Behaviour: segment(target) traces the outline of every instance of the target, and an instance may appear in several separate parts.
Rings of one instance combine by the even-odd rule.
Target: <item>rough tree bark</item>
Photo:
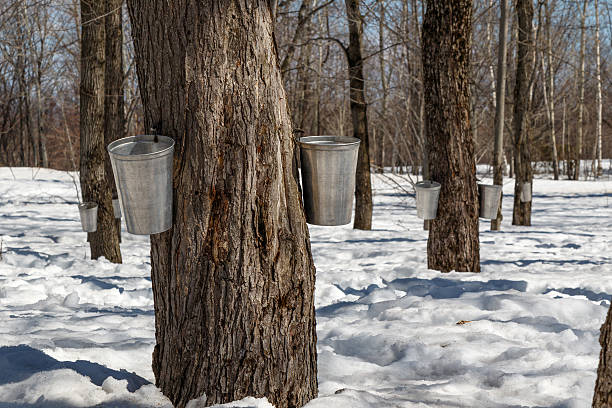
[[[363,34],[363,22],[359,6],[361,0],[345,0],[349,31],[349,44],[346,50],[349,72],[350,89],[349,94],[353,128],[353,136],[361,140],[359,149],[356,175],[355,204],[355,210],[354,229],[371,230],[372,226],[372,196],[369,151],[369,139],[367,115],[367,107],[365,99],[365,83],[363,71],[363,63],[361,46]]]
[[[607,318],[601,328],[600,337],[600,344],[602,348],[600,354],[600,358],[596,381],[592,407],[595,408],[608,408],[612,407],[612,306],[608,311]]]
[[[155,302],[156,346],[152,357],[157,386],[180,408],[205,392],[207,405],[240,399],[248,395],[267,398],[278,408],[299,407],[317,395],[316,339],[314,301],[315,270],[293,162],[293,136],[273,38],[273,23],[268,0],[235,0],[220,2],[213,0],[128,0],[139,81],[147,128],[157,124],[159,131],[175,139],[173,229],[151,237],[152,282]]]
[[[480,270],[478,205],[474,145],[470,123],[470,55],[472,32],[472,0],[428,0],[423,22],[423,58],[425,106],[425,116],[431,179],[442,184],[440,195],[437,218],[431,221],[428,245],[428,268],[446,272],[453,270],[478,272]]]
[[[105,83],[104,122],[104,142],[105,146],[124,136],[125,119],[124,106],[124,96],[123,47],[122,8],[123,0],[105,0],[106,5],[105,26]],[[116,199],[118,195],[116,188],[109,155],[105,153],[105,162],[106,176],[112,191],[112,198]],[[121,242],[121,219],[115,219],[114,232]]]
[[[493,163],[494,173],[494,185],[503,185],[504,166],[504,135],[505,113],[505,93],[507,57],[507,45],[506,36],[508,27],[507,10],[507,0],[500,0],[500,11],[499,34],[497,74],[496,83],[496,99],[494,151]],[[503,191],[499,205],[496,219],[491,220],[491,230],[500,230],[501,224],[503,218],[502,211]]]
[[[531,201],[521,202],[521,193],[524,183],[531,183],[533,178],[530,157],[530,126],[529,79],[531,75],[533,38],[532,33],[532,23],[534,12],[532,0],[517,0],[516,7],[518,19],[517,58],[514,95],[513,114],[515,180],[513,215],[512,225],[531,226]]]
[[[98,204],[97,232],[88,233],[92,260],[103,256],[113,263],[121,263],[121,257],[118,237],[115,231],[115,225],[111,197],[111,189],[105,169],[105,158],[107,154],[104,143],[104,97],[105,87],[104,83],[105,67],[105,29],[104,25],[105,1],[81,0],[81,18],[82,24],[81,59],[80,103],[80,179],[83,201],[92,201]]]

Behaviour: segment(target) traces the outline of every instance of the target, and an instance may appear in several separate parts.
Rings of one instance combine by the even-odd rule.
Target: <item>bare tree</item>
[[[574,162],[574,167],[573,180],[579,180],[580,174],[580,167],[582,158],[583,146],[584,116],[585,88],[585,58],[586,36],[586,20],[588,0],[583,0],[580,18],[580,46],[577,77],[578,75],[578,107],[577,130],[577,143],[574,153],[575,157]]]
[[[612,306],[608,312],[606,320],[602,326],[599,339],[601,347],[599,366],[598,368],[592,407],[595,408],[608,408],[612,406]]]
[[[518,38],[516,70],[515,78],[513,123],[514,141],[515,183],[514,196],[513,225],[531,225],[531,200],[523,201],[521,197],[525,183],[532,183],[532,172],[530,150],[530,88],[529,79],[532,75],[533,63],[532,53],[534,46],[532,31],[533,18],[534,12],[532,0],[517,0],[516,7],[518,18]]]
[[[559,168],[555,130],[555,93],[554,82],[555,76],[553,62],[553,53],[551,29],[551,22],[552,8],[551,1],[547,0],[545,4],[546,12],[545,20],[546,42],[546,71],[544,85],[544,95],[550,129],[551,147],[551,156],[553,167],[553,176],[555,180],[559,180]],[[542,58],[542,67],[544,67],[544,58]]]
[[[437,218],[431,221],[428,244],[428,268],[447,272],[452,270],[480,272],[477,189],[475,172],[474,145],[470,124],[470,55],[472,32],[472,0],[432,0],[428,1],[423,23],[423,59],[426,131],[428,139],[428,152],[430,164],[431,179],[442,184]]]
[[[506,77],[507,55],[507,45],[506,36],[508,23],[507,16],[507,0],[500,0],[499,38],[496,89],[495,133],[493,163],[494,171],[494,185],[503,185],[504,164],[503,159],[505,112],[505,91]],[[491,230],[499,230],[501,226],[503,193],[499,204],[498,213],[496,219],[491,220]]]
[[[361,140],[359,150],[356,176],[355,203],[355,210],[354,229],[370,230],[372,226],[372,196],[369,151],[369,134],[367,116],[367,107],[365,99],[365,81],[363,71],[362,45],[363,25],[360,7],[360,0],[345,0],[349,31],[349,44],[346,50],[348,64],[350,89],[349,94],[353,128],[353,136]]]
[[[124,136],[125,128],[124,87],[123,52],[122,4],[124,0],[105,0],[106,5],[105,10],[105,88],[104,111],[104,142],[105,146]],[[118,195],[115,184],[109,155],[105,154],[105,161],[106,177],[112,191],[112,198],[116,199]],[[119,241],[121,240],[121,220],[116,218],[114,228]]]
[[[184,408],[188,401],[205,393],[207,405],[232,401],[250,395],[268,398],[277,408],[300,407],[317,395],[316,336],[314,302],[315,270],[311,255],[308,231],[294,173],[292,129],[273,39],[273,21],[268,1],[231,0],[220,6],[215,0],[198,1],[128,0],[146,128],[157,125],[158,131],[175,139],[173,229],[151,237],[151,256],[157,342],[153,356],[153,368],[157,385],[176,407]]]
[[[597,123],[596,121],[596,135],[593,152],[592,171],[595,177],[599,177],[602,173],[602,122],[603,118],[602,113],[602,90],[601,69],[600,34],[599,11],[599,7],[598,0],[594,0],[595,24],[595,43],[596,65],[596,83],[597,88],[596,97]]]
[[[98,204],[97,231],[88,233],[92,260],[103,256],[111,262],[121,263],[121,256],[111,198],[111,187],[105,169],[105,158],[106,154],[104,142],[105,66],[105,1],[100,2],[89,0],[81,0],[82,39],[81,44],[80,118],[80,181],[83,201],[91,201]]]

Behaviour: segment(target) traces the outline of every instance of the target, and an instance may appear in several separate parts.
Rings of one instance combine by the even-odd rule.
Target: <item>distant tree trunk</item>
[[[118,237],[115,231],[115,225],[111,197],[111,189],[105,170],[105,159],[106,153],[104,143],[104,106],[105,42],[104,17],[105,9],[105,1],[98,2],[86,0],[81,0],[81,21],[87,23],[82,25],[80,100],[80,179],[83,201],[91,201],[98,204],[97,232],[88,233],[92,260],[103,256],[113,263],[121,263],[121,258]]]
[[[601,69],[600,46],[600,32],[599,13],[598,0],[594,0],[594,10],[596,18],[595,29],[595,42],[596,64],[596,77],[597,87],[596,102],[597,116],[596,133],[592,166],[594,176],[597,177],[601,176],[603,171],[602,164],[602,90]]]
[[[379,30],[379,61],[382,91],[381,112],[381,123],[385,125],[387,114],[387,101],[388,87],[385,67],[384,48],[384,37],[385,15],[385,5],[383,1],[380,5]],[[380,173],[384,173],[384,155],[385,143],[384,143],[386,131],[381,125],[377,138],[375,136],[375,156],[376,172]]]
[[[592,407],[595,408],[608,408],[612,407],[612,307],[608,309],[607,319],[601,328],[600,337],[600,342],[601,348],[599,366],[598,368]]]
[[[173,229],[151,237],[151,257],[157,343],[153,355],[153,368],[157,385],[176,407],[184,408],[188,401],[205,393],[207,405],[227,402],[248,396],[265,397],[278,408],[300,407],[317,395],[316,341],[314,299],[315,270],[310,250],[309,236],[294,171],[292,130],[273,39],[273,23],[268,0],[230,0],[221,5],[215,0],[188,1],[128,0],[146,128],[158,123],[160,132],[175,139]]]
[[[551,28],[551,17],[552,13],[550,1],[548,0],[545,4],[546,10],[546,21],[545,25],[546,29],[546,36],[547,46],[546,44],[547,61],[546,82],[548,82],[548,87],[547,106],[547,110],[550,128],[551,146],[551,153],[552,159],[554,180],[559,180],[559,165],[557,151],[557,147],[555,131],[555,105],[554,100],[555,96],[554,87],[554,78],[553,55]],[[544,93],[546,98],[546,85]]]
[[[104,119],[104,142],[105,146],[118,139],[123,138],[125,130],[124,93],[123,48],[122,8],[123,0],[105,0],[106,5],[105,20],[105,88]],[[112,198],[116,200],[118,196],[109,155],[105,153],[105,162],[106,176],[112,190]],[[121,219],[116,218],[114,229],[119,241],[121,241]]]
[[[585,53],[586,41],[585,37],[586,31],[586,17],[588,0],[583,0],[583,5],[580,18],[580,47],[578,69],[578,107],[577,130],[577,142],[575,152],[575,160],[573,176],[574,180],[579,180],[581,169],[581,163],[583,148],[583,130],[585,82]]]
[[[561,157],[563,165],[563,170],[564,174],[567,170],[568,178],[569,178],[570,174],[568,169],[569,167],[568,154],[566,148],[566,100],[564,96],[563,100],[562,123]]]
[[[427,4],[422,30],[426,133],[428,140],[431,179],[442,184],[437,216],[431,223],[428,244],[428,268],[446,272],[453,270],[480,272],[478,207],[474,145],[470,125],[470,56],[472,32],[472,0],[429,0]]]
[[[504,154],[503,150],[504,146],[505,97],[506,72],[507,60],[507,45],[506,36],[508,24],[507,13],[507,0],[500,0],[500,14],[499,33],[498,56],[496,87],[496,102],[494,151],[493,163],[494,173],[494,185],[503,185],[504,163]],[[498,213],[496,219],[491,220],[491,230],[500,230],[502,219],[502,207],[503,193],[499,204]]]
[[[517,59],[514,95],[514,118],[513,123],[514,137],[515,185],[514,196],[513,225],[522,225],[527,226],[531,225],[531,201],[521,202],[521,194],[523,183],[532,183],[532,171],[530,157],[530,131],[529,80],[531,73],[533,39],[532,34],[532,23],[534,11],[532,0],[517,0],[516,7],[518,18]]]
[[[372,226],[372,196],[369,151],[369,141],[367,115],[367,106],[365,100],[365,82],[363,72],[363,63],[361,46],[363,33],[363,22],[359,6],[361,0],[345,0],[349,31],[349,45],[346,51],[349,69],[350,95],[350,105],[353,127],[353,135],[361,140],[359,149],[356,175],[355,210],[354,229],[371,230]]]
[[[287,52],[281,63],[280,69],[284,79],[287,74],[290,65],[293,59],[298,44],[307,28],[312,16],[311,9],[313,4],[313,0],[303,0],[301,5],[298,11],[297,22],[293,37],[291,41],[287,46]]]

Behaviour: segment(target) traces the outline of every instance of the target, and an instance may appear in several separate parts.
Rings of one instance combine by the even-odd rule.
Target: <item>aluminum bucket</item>
[[[121,217],[121,211],[120,206],[119,199],[112,199],[112,204],[113,208],[114,216],[116,219],[120,219]]]
[[[78,205],[81,224],[84,232],[95,232],[97,229],[97,222],[98,204],[94,202],[85,202]]]
[[[307,222],[311,224],[329,226],[344,225],[351,222],[352,209],[355,186],[355,177],[360,140],[352,137],[330,136],[311,136],[300,138],[301,171],[305,213]]]
[[[496,219],[502,192],[502,185],[492,185],[478,184],[479,200],[479,217],[487,219]]]
[[[422,219],[426,220],[435,219],[437,212],[439,196],[441,187],[440,183],[432,181],[422,181],[415,184],[416,194],[416,198],[417,216]]]
[[[174,142],[171,138],[165,136],[139,135],[120,139],[109,144],[107,148],[110,156],[122,214],[125,218],[128,232],[139,235],[147,235],[159,233],[170,229],[172,225],[172,181]]]
[[[521,187],[521,191],[520,200],[522,202],[528,202],[532,201],[532,191],[531,182],[524,182]]]

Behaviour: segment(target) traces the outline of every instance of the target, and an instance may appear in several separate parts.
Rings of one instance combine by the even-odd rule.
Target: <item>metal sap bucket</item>
[[[120,219],[121,217],[121,212],[120,205],[118,197],[117,199],[112,199],[112,204],[113,208],[114,216],[116,219]]]
[[[137,235],[148,235],[164,232],[172,227],[172,183],[174,140],[166,136],[144,135],[139,135],[119,139],[109,144],[107,148],[110,156],[116,185],[119,196],[121,211],[125,217],[128,232]]]
[[[415,184],[416,193],[416,198],[417,216],[422,219],[427,220],[435,219],[437,212],[439,196],[441,187],[440,183],[432,181],[422,181]]]
[[[528,202],[532,201],[532,191],[531,182],[524,182],[521,187],[521,191],[520,200],[522,202]]]
[[[311,136],[300,138],[301,173],[306,221],[311,224],[329,226],[344,225],[351,222],[352,209],[355,186],[355,177],[360,140],[352,137],[330,136]]]
[[[487,219],[497,219],[498,210],[502,192],[502,185],[492,185],[478,184],[479,202],[479,217]]]
[[[97,222],[98,204],[94,202],[85,202],[78,205],[79,212],[82,228],[84,232],[95,232],[97,229]]]

